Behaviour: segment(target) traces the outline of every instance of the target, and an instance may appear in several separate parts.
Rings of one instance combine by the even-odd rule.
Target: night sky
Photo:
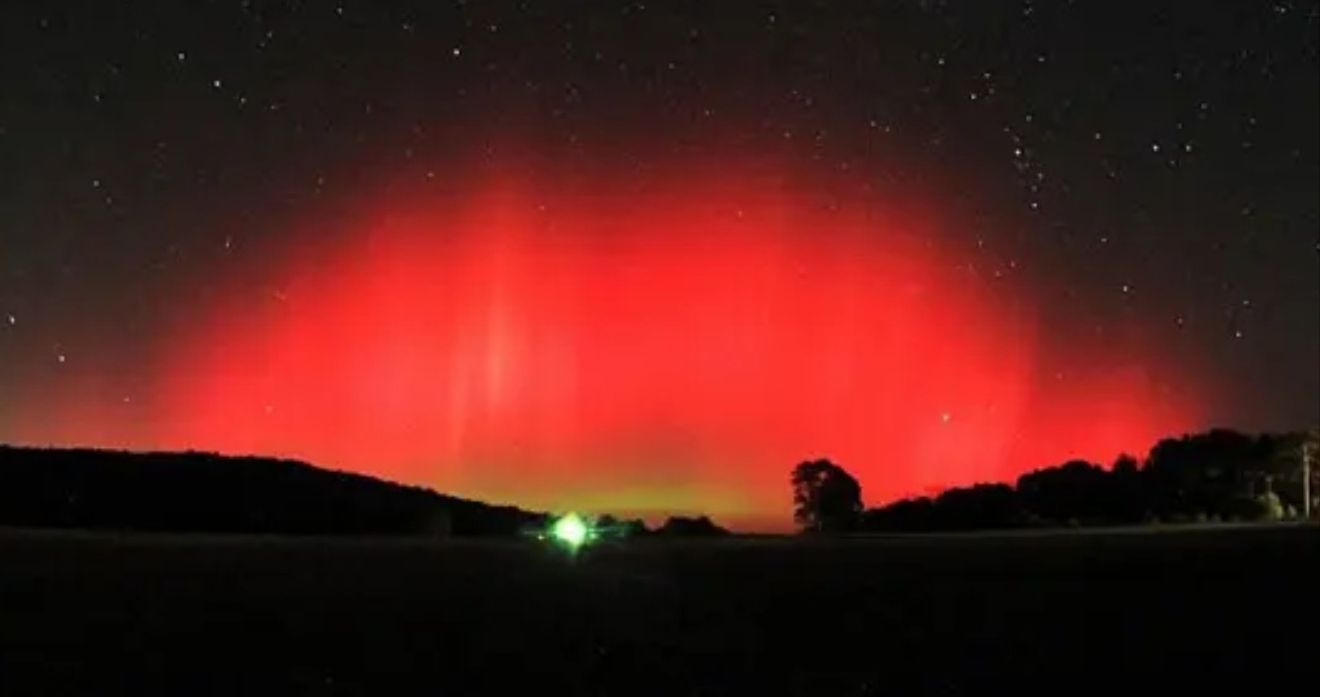
[[[789,469],[803,458],[830,456],[861,479],[867,503],[1016,474],[1077,456],[1108,462],[1121,451],[1143,453],[1157,438],[1215,426],[1278,431],[1320,424],[1320,106],[1317,2],[823,2],[344,2],[7,0],[0,20],[0,442],[275,454],[529,507],[590,509],[647,515],[699,512],[752,527],[789,521]]]

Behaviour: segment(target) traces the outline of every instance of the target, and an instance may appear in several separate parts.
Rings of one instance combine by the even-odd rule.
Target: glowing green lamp
[[[551,529],[551,534],[554,539],[572,549],[577,549],[587,542],[590,536],[590,528],[586,521],[575,513],[570,513],[555,521]]]

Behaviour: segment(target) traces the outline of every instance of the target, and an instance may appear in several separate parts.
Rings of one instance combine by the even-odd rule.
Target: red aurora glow
[[[193,316],[162,377],[166,418],[150,439],[160,445],[293,456],[469,496],[541,508],[603,510],[651,516],[696,510],[729,521],[788,522],[788,471],[803,458],[828,455],[859,477],[869,502],[981,480],[1000,480],[1077,455],[1107,460],[1121,450],[1142,452],[1161,436],[1196,427],[1196,415],[1170,399],[1146,377],[1153,355],[1121,355],[1122,345],[1064,346],[1047,337],[1019,292],[974,276],[944,242],[958,232],[858,196],[831,206],[812,193],[757,180],[688,181],[679,176],[663,186],[629,187],[596,180],[581,188],[549,178],[446,188],[447,194],[383,196],[361,218],[305,231],[269,275],[279,297],[259,307],[238,299],[201,311],[203,332]]]

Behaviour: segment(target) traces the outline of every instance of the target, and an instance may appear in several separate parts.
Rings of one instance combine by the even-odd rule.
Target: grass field
[[[461,695],[760,695],[955,694],[993,690],[1219,692],[1231,682],[1251,689],[1296,689],[1316,681],[1320,582],[1320,536],[1314,527],[1266,527],[1137,534],[986,535],[844,540],[736,539],[716,541],[644,541],[590,550],[575,561],[528,543],[146,537],[0,532],[0,694],[104,694],[123,686],[152,687],[163,695],[236,695],[258,689],[264,694]]]

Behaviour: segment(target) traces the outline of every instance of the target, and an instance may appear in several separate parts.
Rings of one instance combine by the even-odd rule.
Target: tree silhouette
[[[856,527],[863,509],[860,484],[855,478],[839,466],[827,459],[800,462],[792,473],[795,521],[805,532],[832,533],[847,531]]]
[[[1116,458],[1111,468],[1108,486],[1108,517],[1111,522],[1122,524],[1132,524],[1148,522],[1153,518],[1150,508],[1149,498],[1142,480],[1141,463],[1134,455],[1123,453]]]
[[[1309,494],[1311,514],[1313,518],[1320,503],[1320,428],[1307,431],[1288,433],[1274,437],[1275,448],[1265,467],[1270,490],[1277,495],[1285,509],[1291,509],[1300,517],[1307,509],[1305,499]]]
[[[953,488],[942,493],[935,499],[934,504],[940,512],[940,519],[935,522],[937,529],[950,530],[992,529],[1018,528],[1025,525],[1026,517],[1019,497],[1012,487],[1006,484],[977,484],[970,487]]]
[[[729,531],[716,524],[709,517],[704,516],[690,517],[675,516],[669,518],[656,530],[656,534],[663,536],[684,537],[714,537],[728,535]]]
[[[1280,438],[1269,435],[1254,436],[1227,429],[1213,429],[1206,432],[1160,441],[1150,451],[1143,471],[1151,489],[1156,511],[1165,519],[1224,519],[1257,516],[1260,509],[1260,499],[1272,490],[1271,473],[1279,450]]]
[[[1110,475],[1099,465],[1081,460],[1072,460],[1060,466],[1037,470],[1019,477],[1016,488],[1025,507],[1041,519],[1057,524],[1067,523],[1074,520],[1084,524],[1112,523]]]

